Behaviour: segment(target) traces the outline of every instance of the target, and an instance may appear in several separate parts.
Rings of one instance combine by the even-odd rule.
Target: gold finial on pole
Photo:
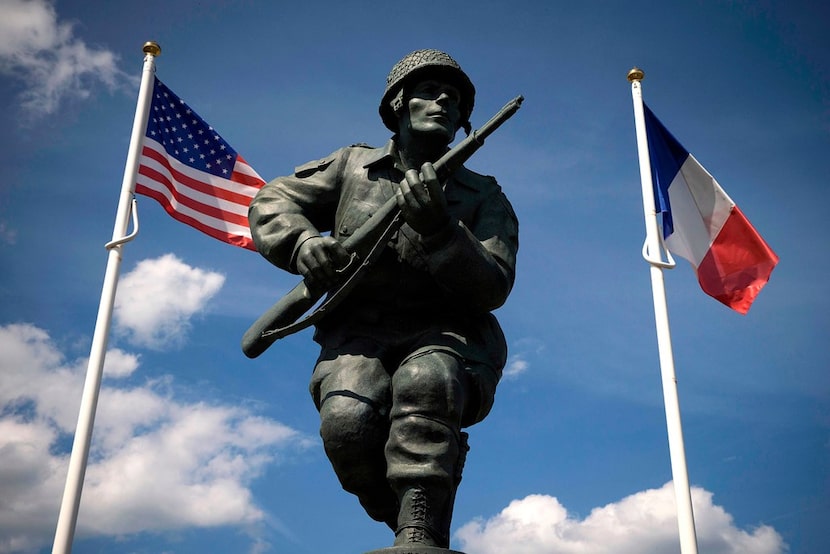
[[[633,67],[628,73],[627,78],[629,82],[640,81],[644,78],[644,73],[639,67]]]
[[[153,41],[147,41],[143,46],[143,51],[145,54],[149,54],[157,58],[161,53],[161,48],[157,42]]]

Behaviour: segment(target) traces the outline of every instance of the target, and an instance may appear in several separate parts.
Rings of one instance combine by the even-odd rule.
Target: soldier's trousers
[[[356,495],[367,513],[374,519],[385,522],[394,530],[399,523],[398,514],[402,495],[413,487],[421,487],[434,496],[446,494],[448,498],[437,501],[451,504],[455,488],[460,478],[460,469],[466,444],[461,435],[461,429],[483,419],[491,407],[498,378],[492,369],[483,364],[470,364],[449,350],[424,344],[403,358],[368,339],[355,339],[333,349],[324,349],[313,374],[310,390],[320,413],[321,423],[320,432],[326,452],[344,489]]]

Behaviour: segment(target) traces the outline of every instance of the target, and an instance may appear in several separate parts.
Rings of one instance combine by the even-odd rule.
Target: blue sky
[[[690,267],[683,265],[665,275],[675,359],[700,550],[709,553],[816,553],[830,541],[826,523],[830,517],[830,295],[822,283],[830,271],[827,154],[830,144],[830,12],[819,1],[435,2],[63,2],[0,0],[0,165],[0,552],[46,552],[51,546],[92,335],[135,105],[145,40],[162,44],[156,75],[220,132],[267,180],[352,142],[383,143],[389,136],[376,113],[386,74],[397,60],[415,48],[442,48],[458,60],[477,86],[474,128],[519,93],[526,104],[467,165],[499,179],[519,215],[521,244],[515,290],[498,315],[508,338],[511,359],[491,416],[471,430],[471,450],[455,509],[453,547],[468,553],[675,553],[678,546],[648,267],[640,256],[644,231],[628,69],[644,68],[644,99],[670,130],[718,180],[782,259],[747,316],[730,311],[701,292]],[[151,199],[139,198],[140,235],[124,249],[121,281],[74,552],[360,553],[391,544],[390,532],[367,518],[355,500],[340,489],[321,448],[306,384],[317,352],[308,331],[283,340],[252,362],[240,354],[239,341],[248,324],[297,282],[253,253],[222,244],[173,220]]]

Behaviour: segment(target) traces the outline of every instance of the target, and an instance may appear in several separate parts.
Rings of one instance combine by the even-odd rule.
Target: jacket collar
[[[395,166],[396,164],[400,165],[399,158],[394,140],[390,139],[383,147],[374,149],[368,153],[367,160],[363,167],[368,169],[369,168],[377,166],[384,166],[388,167]]]

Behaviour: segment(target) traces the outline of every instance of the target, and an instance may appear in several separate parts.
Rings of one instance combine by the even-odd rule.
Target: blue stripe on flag
[[[662,214],[663,234],[665,238],[669,237],[674,229],[668,189],[683,164],[689,156],[688,152],[655,116],[648,106],[644,105],[644,109],[654,192],[658,211]]]

